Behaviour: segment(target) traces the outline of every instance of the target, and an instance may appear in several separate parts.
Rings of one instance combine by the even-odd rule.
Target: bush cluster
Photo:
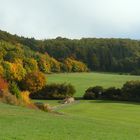
[[[10,93],[14,95],[18,98],[20,97],[20,91],[18,86],[17,83],[16,83],[12,81],[12,82],[9,83],[9,89]]]
[[[140,101],[140,81],[129,81],[125,83],[122,88],[108,87],[110,88],[105,89],[102,87],[101,86],[91,87],[86,90],[84,95],[83,98],[86,99],[94,99],[98,100],[99,99],[114,100],[118,100],[135,101]]]
[[[9,92],[5,90],[1,91],[0,92],[0,101],[7,104],[13,105],[17,105],[21,104],[21,102],[17,97],[13,95]]]
[[[103,87],[99,86],[94,86],[96,87],[91,87],[87,89],[84,95],[84,99],[96,99],[100,98],[101,95],[104,91]]]
[[[30,100],[29,96],[30,92],[36,92],[44,87],[46,83],[46,76],[42,73],[38,71],[34,72],[27,73],[26,76],[20,81],[6,80],[2,77],[0,77],[0,101],[2,101],[2,102],[14,105],[24,105],[30,107],[35,108],[35,106]]]
[[[140,81],[129,81],[124,84],[122,89],[123,97],[124,100],[139,101],[140,101]]]
[[[67,97],[72,97],[74,95],[75,91],[74,85],[73,87],[71,84],[67,84],[63,83],[64,84],[58,84],[54,83],[54,84],[47,85],[41,90],[37,93],[32,93],[30,96],[31,98],[36,99],[63,99]]]

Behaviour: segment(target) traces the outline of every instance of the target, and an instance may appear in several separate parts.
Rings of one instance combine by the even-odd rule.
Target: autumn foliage
[[[72,58],[68,58],[64,60],[63,67],[64,71],[71,72],[84,72],[88,71],[88,69],[86,65],[82,62],[76,60]]]
[[[3,76],[4,70],[2,66],[0,64],[0,76]]]
[[[0,91],[7,90],[8,88],[8,82],[7,84],[6,80],[4,80],[1,76],[0,79]]]
[[[46,79],[45,75],[41,72],[37,72],[39,71],[35,72],[28,73],[22,81],[21,83],[21,87],[25,90],[27,90],[31,92],[32,93],[34,93],[42,89],[46,84]]]
[[[26,73],[26,72],[21,63],[11,63],[7,61],[3,62],[4,69],[5,69],[4,73],[4,77],[9,81],[21,81],[25,75]]]

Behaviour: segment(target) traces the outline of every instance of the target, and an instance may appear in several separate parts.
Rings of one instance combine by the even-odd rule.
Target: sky
[[[125,38],[140,39],[140,0],[0,0],[0,29],[15,34],[22,36],[29,37],[33,37],[39,39],[55,38],[59,36],[69,38],[97,37],[98,38]]]

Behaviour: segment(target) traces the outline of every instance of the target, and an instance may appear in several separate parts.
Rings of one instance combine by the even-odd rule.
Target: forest
[[[129,73],[133,74],[138,75],[140,74],[140,40],[122,39],[116,39],[90,38],[74,39],[70,39],[59,37],[55,38],[57,39],[38,40],[31,38],[20,37],[16,35],[12,35],[4,31],[0,31],[0,50],[1,55],[0,59],[4,61],[8,61],[12,62],[17,59],[19,60],[24,59],[24,68],[28,69],[27,71],[32,68],[27,68],[31,62],[37,69],[37,65],[41,71],[45,73],[58,72],[72,72],[93,71],[114,72],[125,73]]]

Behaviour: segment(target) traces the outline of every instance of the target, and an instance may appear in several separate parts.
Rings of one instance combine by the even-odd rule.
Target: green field
[[[79,100],[72,104],[64,105],[60,105],[56,99],[52,101],[42,101],[50,104],[55,107],[56,105],[55,111],[59,112],[59,114],[55,113],[47,113],[42,111],[29,109],[22,107],[6,105],[7,104],[0,103],[0,140],[140,140],[140,103],[126,102],[104,101]],[[125,82],[129,80],[139,80],[140,77],[136,76],[122,75],[109,74],[89,73],[78,73],[74,74],[58,74],[48,75],[48,83],[57,82],[65,82],[72,83],[76,87],[77,91],[76,96],[83,96],[84,90],[90,86],[101,85],[105,87],[113,86],[120,87]]]
[[[123,102],[95,101],[79,101],[78,103],[71,105],[67,105],[58,111],[64,113],[63,115],[58,115],[44,112],[40,111],[32,110],[20,107],[12,106],[0,103],[0,140],[86,140],[128,140],[139,140],[140,136],[140,104]]]
[[[104,88],[112,86],[119,87],[121,87],[126,81],[135,80],[140,80],[140,76],[123,75],[113,74],[97,73],[67,73],[63,74],[57,74],[47,75],[48,79],[48,83],[64,83],[64,82],[73,84],[75,86],[76,90],[77,91],[75,96],[78,97],[84,96],[83,95],[85,91],[88,87],[93,86],[99,85],[104,87]]]

